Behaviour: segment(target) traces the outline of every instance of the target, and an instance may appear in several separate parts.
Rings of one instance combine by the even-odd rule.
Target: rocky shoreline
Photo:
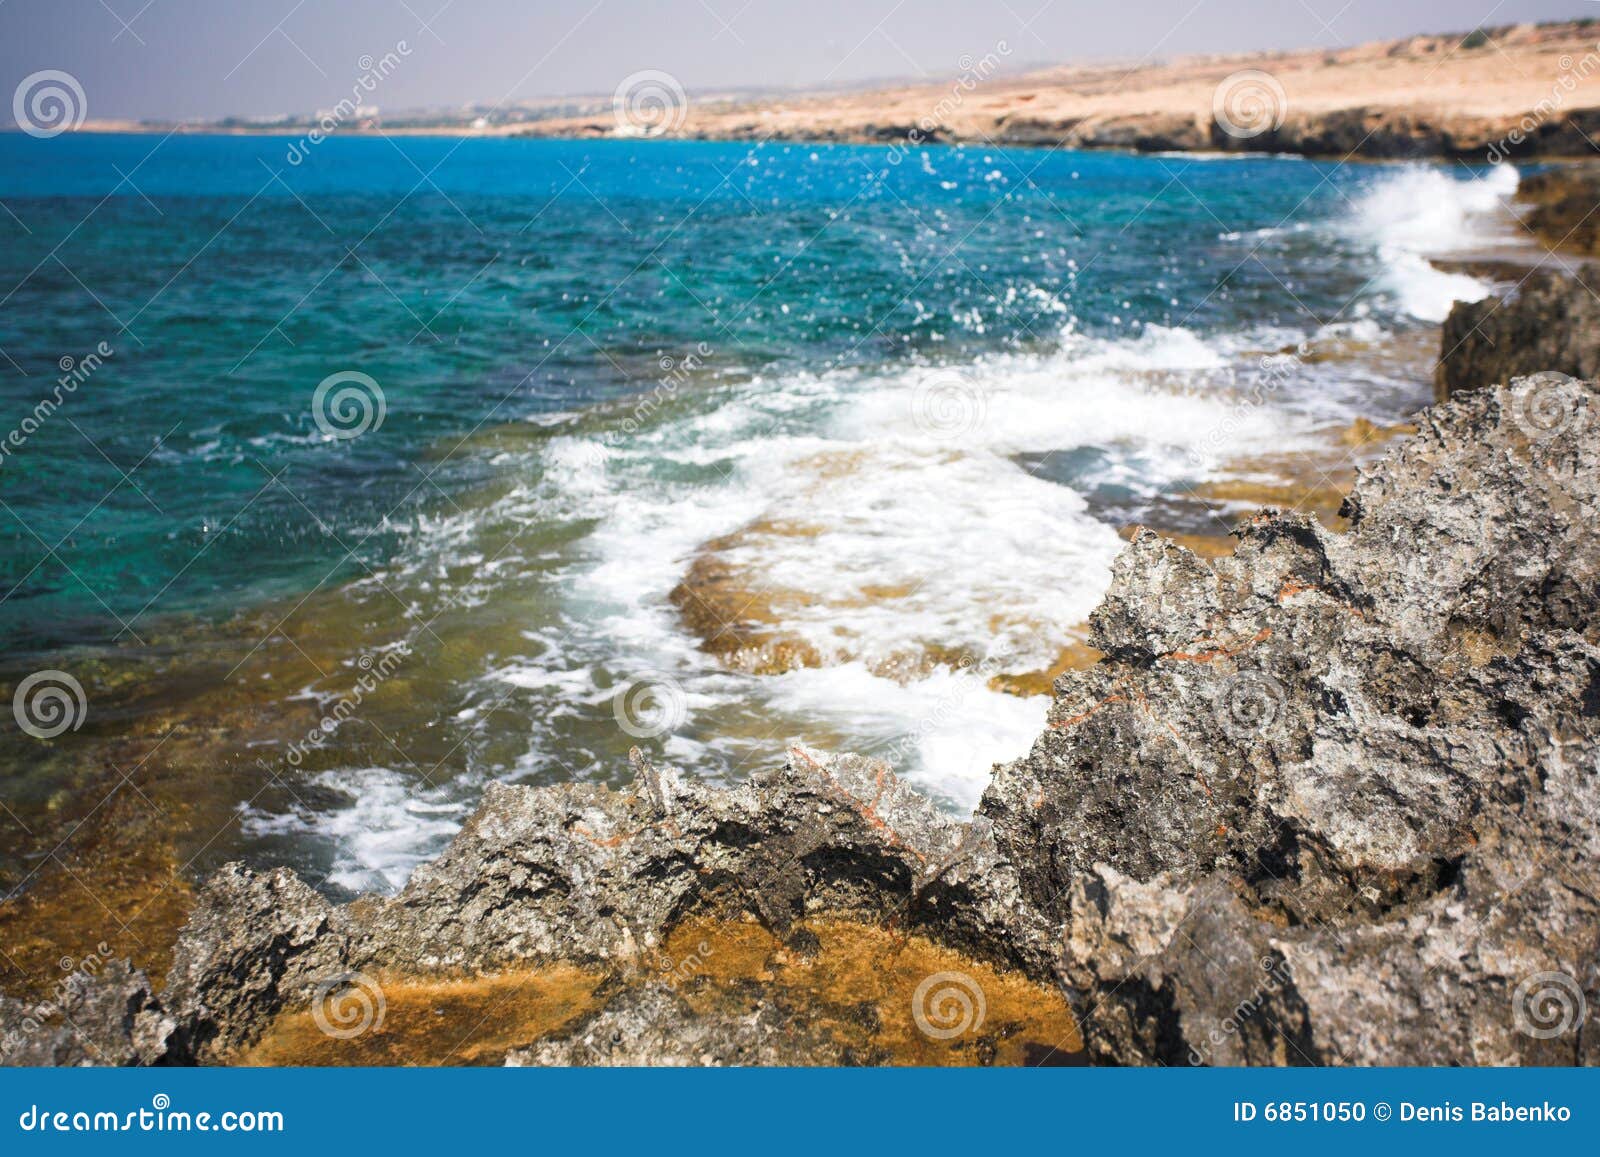
[[[1585,1016],[1600,1000],[1600,745],[1600,568],[1599,306],[1586,277],[1519,267],[1510,294],[1456,307],[1442,329],[1435,406],[1354,483],[1338,521],[1266,509],[1238,526],[1232,551],[1195,551],[1148,530],[1135,532],[1089,625],[1088,656],[1055,679],[1049,722],[1026,758],[1001,766],[970,823],[943,814],[878,761],[793,748],[784,764],[730,790],[690,781],[636,751],[632,788],[493,786],[453,844],[396,895],[334,906],[291,872],[227,867],[200,886],[163,978],[152,978],[102,945],[43,1000],[0,997],[0,1060],[13,1064],[1584,1064],[1600,1062]],[[1523,191],[1530,232],[1580,258],[1594,252],[1582,229],[1596,203],[1594,171],[1568,167],[1534,177]]]
[[[1593,259],[1600,256],[1600,167],[1575,164],[1552,167],[1525,177],[1518,186],[1517,197],[1522,227],[1548,250],[1536,263],[1498,261],[1476,271],[1494,280],[1509,283],[1509,291],[1474,302],[1457,302],[1444,322],[1434,377],[1435,397],[1438,401],[1520,377],[1549,372],[1587,379],[1600,376],[1600,298]]]
[[[1013,49],[1001,40],[987,54],[962,57],[961,73],[943,84],[932,81],[858,92],[696,99],[678,90],[638,96],[650,115],[634,115],[630,89],[583,111],[538,118],[508,131],[517,135],[585,139],[636,136],[725,141],[825,142],[911,146],[955,144],[1149,152],[1275,153],[1346,159],[1428,158],[1478,161],[1593,156],[1600,101],[1586,86],[1600,59],[1592,21],[1540,25],[1525,24],[1337,48],[1056,67],[1017,74],[1005,68]]]
[[[1299,111],[1286,107],[1270,126],[1242,134],[1210,112],[1138,112],[1085,115],[1038,116],[1018,108],[981,123],[930,127],[913,117],[887,122],[867,116],[843,116],[840,122],[773,126],[761,110],[709,118],[703,127],[686,127],[661,134],[687,140],[919,146],[967,144],[1005,147],[1162,153],[1175,152],[1296,155],[1311,158],[1381,160],[1448,160],[1483,163],[1505,160],[1592,158],[1600,131],[1600,108],[1569,109],[1532,124],[1526,112],[1487,115],[1430,109],[1366,105]],[[517,135],[564,139],[604,139],[617,135],[609,115],[531,125]]]
[[[0,1000],[0,1035],[11,1063],[332,1063],[441,1017],[421,1063],[663,1063],[1568,1064],[1600,1061],[1581,1010],[1600,1000],[1600,767],[1600,545],[1600,386],[1555,373],[1460,393],[1419,416],[1420,429],[1356,482],[1342,536],[1301,515],[1265,510],[1238,528],[1234,555],[1209,561],[1148,531],[1126,546],[1090,628],[1102,661],[1057,679],[1048,725],[1027,757],[1001,768],[970,823],[946,817],[876,761],[793,749],[784,765],[731,790],[690,782],[636,754],[633,788],[494,786],[452,846],[394,897],[333,906],[287,870],[225,869],[203,884],[163,988],[121,963],[70,984],[48,1016],[18,1001]]]
[[[1338,48],[1088,63],[1018,71],[1011,67],[1017,48],[1003,39],[963,55],[948,78],[857,90],[690,95],[674,76],[652,70],[625,77],[614,93],[382,115],[375,108],[332,129],[340,135],[513,136],[582,139],[655,137],[686,140],[907,145],[955,144],[1134,151],[1268,152],[1332,158],[1497,160],[1593,156],[1600,129],[1600,98],[1589,91],[1600,65],[1600,27],[1592,19],[1474,29]],[[262,123],[233,119],[209,123],[90,121],[88,131],[299,136],[318,129],[317,119],[303,116]]]

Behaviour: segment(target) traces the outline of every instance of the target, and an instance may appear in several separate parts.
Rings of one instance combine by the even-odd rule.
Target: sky
[[[400,61],[368,102],[395,109],[507,104],[565,94],[609,94],[627,76],[645,69],[667,71],[691,92],[860,84],[884,78],[951,78],[1005,40],[1013,67],[1104,58],[1162,59],[1189,53],[1345,45],[1424,32],[1464,32],[1482,26],[1600,14],[1598,0],[940,0],[357,0],[0,0],[0,96],[44,69],[65,71],[78,81],[93,119],[193,119],[309,112],[337,104],[373,61],[393,52]],[[13,122],[9,102],[0,102],[0,123]]]

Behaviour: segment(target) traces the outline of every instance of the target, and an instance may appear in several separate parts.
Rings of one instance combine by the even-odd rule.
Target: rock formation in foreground
[[[1600,942],[1600,648],[1600,441],[1594,385],[1548,375],[1473,394],[1423,413],[1420,431],[1360,480],[1345,506],[1353,527],[1340,537],[1303,518],[1265,511],[1239,529],[1235,556],[1208,564],[1150,534],[1135,540],[1117,561],[1111,591],[1091,622],[1107,661],[1059,681],[1048,728],[1028,758],[1000,770],[982,804],[1003,861],[1016,865],[1026,910],[1061,932],[1060,976],[1082,1000],[1085,1035],[1098,1058],[1126,1062],[1430,1064],[1571,1063],[1600,1059],[1595,1033],[1580,1034],[1584,1004],[1595,1004]]]
[[[1336,536],[1304,516],[1265,510],[1239,529],[1235,555],[1209,562],[1149,532],[1127,546],[1092,625],[1102,662],[1058,679],[1047,728],[1027,757],[1001,768],[970,824],[944,817],[875,761],[794,750],[785,766],[732,790],[696,785],[640,759],[634,789],[495,787],[448,850],[395,897],[332,906],[290,873],[227,868],[206,883],[163,993],[122,969],[100,979],[63,1026],[16,1037],[18,1006],[0,1002],[20,1062],[227,1062],[309,1015],[336,1042],[344,1022],[318,1002],[431,977],[476,977],[557,964],[590,975],[569,1019],[476,1059],[534,1063],[882,1063],[908,1055],[885,1045],[903,1005],[925,1037],[972,1031],[967,1063],[1047,1063],[1082,1046],[1093,1061],[1135,1064],[1564,1064],[1600,1062],[1600,1033],[1582,1031],[1588,1008],[1600,1008],[1600,746],[1600,386],[1549,374],[1463,395],[1422,415],[1421,430],[1358,482],[1346,505],[1351,531]],[[870,1008],[816,976],[829,1015],[764,983],[768,969],[816,958],[822,917],[959,961]],[[677,961],[670,979],[636,968],[692,924],[756,931],[767,945],[748,984],[708,1004],[702,970]],[[1054,1041],[1019,1008],[1042,1004],[1040,993],[1069,997],[1079,1026]]]

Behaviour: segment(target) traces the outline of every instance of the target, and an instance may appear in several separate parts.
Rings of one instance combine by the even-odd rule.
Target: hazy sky
[[[1347,44],[1426,31],[1467,31],[1477,26],[1600,14],[1594,0],[1054,0],[496,0],[0,0],[0,95],[13,92],[23,77],[48,68],[69,72],[83,85],[91,118],[174,118],[307,112],[347,97],[366,57],[380,58],[404,39],[411,53],[368,101],[390,108],[498,103],[565,93],[610,93],[624,76],[644,68],[668,71],[689,89],[810,86],[892,77],[955,76],[963,55],[981,57],[1005,39],[1015,62],[1044,63],[1099,57],[1167,57],[1188,52]],[[0,121],[10,123],[10,101],[3,101]]]

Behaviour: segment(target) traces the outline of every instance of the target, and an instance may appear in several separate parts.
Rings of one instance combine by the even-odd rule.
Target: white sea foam
[[[1217,336],[1151,324],[1120,340],[1082,335],[1068,321],[1053,350],[990,355],[966,363],[789,373],[684,389],[673,406],[626,430],[594,413],[547,420],[549,438],[499,452],[525,479],[487,508],[423,519],[395,571],[408,590],[459,588],[456,605],[503,602],[505,584],[539,572],[543,584],[517,637],[496,636],[493,655],[446,713],[454,726],[486,737],[520,712],[530,722],[521,757],[475,768],[449,791],[407,788],[408,777],[382,768],[323,773],[320,784],[353,797],[349,805],[246,818],[256,833],[312,833],[334,845],[334,881],[353,888],[394,888],[456,828],[483,776],[546,780],[613,771],[616,688],[644,676],[671,681],[682,721],[645,745],[694,774],[736,777],[778,761],[788,740],[882,756],[932,796],[963,812],[977,804],[995,762],[1022,756],[1042,728],[1048,701],[996,692],[992,675],[1042,671],[1101,598],[1120,539],[1086,497],[1107,486],[1150,497],[1211,477],[1234,457],[1312,446],[1314,427],[1365,412],[1373,384],[1312,362],[1297,363],[1290,384],[1251,404],[1239,403],[1264,355],[1309,341],[1380,341],[1391,309],[1425,318],[1487,287],[1428,266],[1425,254],[1466,249],[1492,236],[1492,211],[1515,186],[1508,170],[1469,183],[1420,168],[1382,176],[1334,230],[1381,258],[1383,303],[1369,294],[1320,332],[1267,328]],[[778,618],[770,629],[811,644],[825,664],[774,676],[740,674],[703,650],[668,597],[708,542],[722,539],[719,560],[765,584]],[[483,546],[489,529],[572,527],[548,573]],[[1047,452],[1074,463],[1048,479],[1029,470]],[[901,662],[907,654],[968,656],[966,663]],[[475,571],[463,588],[448,568]]]
[[[1384,175],[1356,201],[1349,226],[1355,234],[1373,244],[1385,268],[1380,279],[1402,310],[1424,321],[1442,321],[1455,301],[1477,301],[1488,295],[1492,286],[1482,279],[1437,269],[1426,258],[1487,247],[1507,239],[1509,216],[1504,204],[1516,191],[1519,177],[1513,166],[1500,164],[1481,176],[1461,179],[1440,168],[1415,166]]]
[[[450,787],[420,787],[407,776],[388,768],[327,770],[310,778],[316,788],[348,798],[350,802],[319,809],[298,800],[286,813],[266,813],[247,806],[242,809],[242,829],[247,836],[296,834],[313,836],[333,846],[333,862],[326,879],[353,892],[393,892],[402,886],[418,864],[438,853],[457,830],[470,809]]]
[[[902,684],[875,675],[858,661],[831,668],[800,670],[768,680],[767,700],[774,709],[814,721],[812,726],[827,733],[852,733],[863,736],[862,749],[909,773],[921,789],[962,812],[975,810],[996,761],[1023,756],[1043,728],[1049,697],[1021,697],[993,690],[987,685],[986,666],[980,661],[973,669],[938,669],[925,677]]]
[[[1101,598],[1121,539],[1085,500],[1087,489],[1112,483],[1150,496],[1211,475],[1224,457],[1309,443],[1311,421],[1287,397],[1244,407],[1235,401],[1240,361],[1305,336],[1273,329],[1206,340],[1187,330],[1150,325],[1130,339],[1098,339],[1066,330],[1054,352],[996,355],[964,364],[791,374],[708,390],[678,412],[624,434],[582,415],[538,444],[528,478],[488,508],[423,520],[394,573],[418,589],[444,583],[445,565],[467,569],[464,606],[493,601],[510,576],[486,572],[485,528],[558,522],[585,528],[548,578],[553,596],[515,639],[499,639],[494,660],[448,711],[454,726],[486,736],[512,709],[530,718],[525,754],[512,766],[487,766],[471,774],[544,780],[603,771],[608,756],[586,754],[586,738],[614,728],[615,689],[638,678],[670,680],[682,721],[645,744],[691,773],[737,777],[779,760],[788,740],[881,756],[947,807],[969,812],[988,783],[993,763],[1022,756],[1043,726],[1048,698],[1007,695],[990,686],[992,675],[1043,671]],[[457,828],[475,793],[471,783],[415,789],[400,771],[373,768],[323,773],[316,782],[352,798],[335,806],[245,817],[249,832],[308,834],[333,846],[332,881],[353,889],[394,889]],[[707,542],[731,535],[720,558],[781,593],[774,631],[811,643],[826,664],[777,676],[734,672],[702,650],[668,597]],[[1027,468],[1037,455],[1081,452],[1083,477],[1048,480]],[[920,663],[925,654],[962,654],[964,662]]]
[[[966,365],[787,377],[758,383],[713,409],[645,430],[607,458],[607,495],[592,492],[583,515],[599,520],[586,545],[593,561],[572,576],[570,590],[614,665],[669,672],[685,689],[692,735],[697,707],[733,701],[764,704],[785,737],[822,731],[862,749],[886,751],[903,772],[959,808],[973,807],[995,761],[1021,756],[1043,723],[1046,700],[1004,695],[988,688],[990,674],[1043,669],[1099,600],[1121,541],[1074,489],[1033,475],[1016,456],[1094,447],[1105,451],[1097,477],[1155,491],[1207,475],[1221,452],[1288,447],[1307,432],[1284,409],[1262,406],[1239,409],[1228,400],[1231,343],[1208,342],[1186,330],[1149,326],[1135,339],[1101,340],[1066,333],[1057,353],[996,356]],[[685,633],[666,597],[706,541],[742,532],[720,557],[778,592],[800,592],[804,598],[780,601],[780,633],[810,642],[827,664],[778,677],[728,676]],[[973,670],[940,668],[916,677],[873,674],[898,655],[932,645],[974,656]],[[663,461],[702,469],[693,485],[661,484]],[[565,490],[570,462],[564,449],[546,457],[546,474]],[[933,413],[929,390],[943,392],[944,411]],[[524,685],[546,676],[506,674]]]

